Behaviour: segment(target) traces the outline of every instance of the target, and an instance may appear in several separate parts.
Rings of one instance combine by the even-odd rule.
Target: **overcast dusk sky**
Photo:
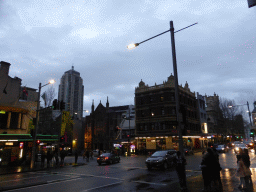
[[[216,93],[222,98],[234,99],[238,105],[245,104],[249,100],[251,111],[256,98],[255,77],[256,51],[256,7],[248,8],[247,0],[217,0],[213,1],[203,0],[168,0],[151,0],[141,1],[135,0],[123,1],[117,0],[113,1],[107,0],[91,1],[71,0],[0,0],[0,60],[11,63],[9,76],[22,78],[22,84],[37,89],[40,82],[45,85],[52,78],[56,80],[54,87],[57,95],[61,76],[74,65],[74,69],[80,73],[84,83],[84,109],[91,110],[91,105],[93,98],[96,106],[101,101],[104,106],[108,95],[110,106],[134,104],[135,89],[141,79],[150,86],[163,83],[173,71],[170,33],[165,34],[140,45],[135,49],[129,50],[125,47],[131,43],[137,43],[168,30],[170,20],[174,22],[175,31],[197,22],[198,24],[175,34],[175,38],[179,84],[183,86],[187,81],[192,92],[198,92],[203,95],[212,95]],[[42,91],[48,90],[45,86]]]

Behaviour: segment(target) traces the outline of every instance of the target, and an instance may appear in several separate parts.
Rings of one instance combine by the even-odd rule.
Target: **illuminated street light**
[[[174,32],[173,21],[170,21],[170,29],[157,35],[143,41],[139,43],[131,44],[126,47],[132,49],[145,42],[163,34],[170,32],[171,36],[172,53],[173,63],[173,67],[175,83],[175,92],[176,110],[176,115],[178,127],[179,145],[179,150],[181,153],[181,157],[184,158],[183,147],[182,131],[179,115],[180,108],[179,99],[178,79],[176,57],[175,44],[174,33],[178,32],[182,30],[197,24],[198,23],[195,23],[179,30]]]
[[[35,128],[33,134],[34,134],[33,137],[33,142],[32,153],[32,157],[30,167],[32,169],[34,168],[36,151],[36,140],[38,125],[38,120],[40,105],[40,100],[41,88],[50,84],[56,83],[55,82],[55,80],[50,80],[49,83],[46,84],[42,86],[40,82],[39,85],[39,90],[37,102],[36,120],[36,123]]]

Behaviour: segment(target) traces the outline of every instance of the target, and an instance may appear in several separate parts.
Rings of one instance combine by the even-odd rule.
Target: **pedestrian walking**
[[[63,166],[64,166],[64,161],[66,154],[65,150],[62,148],[62,150],[60,152],[61,161],[60,165]]]
[[[46,156],[47,160],[47,167],[50,167],[50,162],[52,159],[52,155],[50,149],[48,149],[47,152],[47,158]]]
[[[43,149],[41,149],[41,167],[44,168],[45,158],[45,153]]]
[[[250,168],[251,162],[250,164],[250,159],[248,151],[248,149],[244,149],[244,150],[241,156],[245,166],[245,184],[247,188],[252,187],[252,183],[251,174]]]
[[[213,161],[213,171],[212,178],[214,186],[219,192],[222,192],[223,190],[222,183],[220,175],[220,172],[222,169],[219,162],[219,154],[215,147],[212,148],[213,152],[213,153],[215,157],[215,161]]]
[[[77,164],[78,156],[78,150],[76,148],[75,153],[75,164]]]
[[[211,148],[207,148],[207,152],[203,155],[201,165],[202,174],[204,182],[204,187],[203,191],[211,191],[211,184],[213,180],[214,167],[211,165],[214,165],[214,161],[216,161],[216,158],[214,154],[212,149]]]
[[[241,154],[239,157],[238,155],[238,165],[237,172],[237,176],[240,177],[240,185],[237,187],[240,189],[244,189],[246,188],[245,183],[245,174],[246,176],[245,171],[245,167],[244,163],[242,159],[242,158]]]
[[[90,153],[89,150],[86,150],[86,154],[87,162],[89,162]]]
[[[187,163],[186,164],[186,159],[183,157],[181,157],[181,152],[179,151],[177,151],[177,155],[175,159],[174,160],[175,168],[179,179],[180,187],[183,189],[187,189],[186,181],[185,166]]]
[[[59,160],[58,153],[58,149],[56,148],[54,152],[55,162],[55,166],[58,167],[59,165]]]
[[[83,161],[85,159],[86,155],[86,151],[84,151],[83,156]]]
[[[91,160],[93,160],[93,151],[91,151],[90,154]]]

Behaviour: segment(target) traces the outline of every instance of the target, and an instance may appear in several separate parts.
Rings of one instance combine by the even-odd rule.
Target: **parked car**
[[[184,148],[184,154],[187,155],[194,155],[194,151],[192,149],[188,148]]]
[[[228,146],[227,146],[223,144],[219,145],[218,144],[216,148],[215,149],[219,152],[223,152],[224,153],[228,152]]]
[[[115,155],[117,154],[109,153],[104,153],[100,155],[97,159],[97,163],[100,165],[103,163],[108,164],[112,164],[116,162],[119,163],[120,161],[120,157],[118,156]]]
[[[239,151],[240,149],[245,150],[243,149],[248,149],[248,147],[243,143],[239,144],[236,144],[234,149],[235,153],[239,153]]]
[[[246,141],[242,142],[249,148],[247,149],[254,149],[254,143],[251,141]]]
[[[149,170],[153,167],[159,167],[165,169],[172,166],[174,162],[174,158],[175,159],[177,154],[176,150],[165,150],[161,151],[157,151],[150,156],[150,157],[146,159],[146,162],[145,162],[148,169]]]
[[[99,155],[99,150],[97,149],[98,150],[93,150],[93,155],[94,157],[98,157]]]

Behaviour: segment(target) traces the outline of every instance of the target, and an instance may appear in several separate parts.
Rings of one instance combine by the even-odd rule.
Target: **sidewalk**
[[[33,170],[32,168],[31,170],[30,165],[26,164],[28,165],[12,166],[0,166],[0,175],[12,174],[24,172],[31,172],[44,170],[48,170],[61,168],[63,167],[56,167],[55,164],[54,160],[52,160],[49,167],[47,167],[47,163],[45,161],[45,165],[42,169],[41,164],[41,162],[36,162]],[[65,160],[64,161],[64,167],[71,166],[77,166],[86,165],[85,160],[84,161],[82,156],[80,156],[78,157],[78,161],[76,165],[75,162],[75,157],[73,156],[66,156]]]

